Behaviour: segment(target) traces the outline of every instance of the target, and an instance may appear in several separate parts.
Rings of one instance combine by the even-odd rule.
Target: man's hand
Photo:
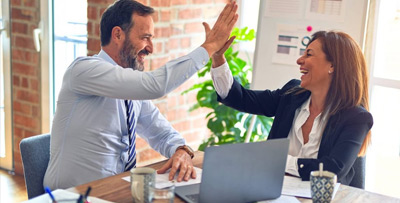
[[[204,21],[203,25],[205,29],[206,35],[206,40],[202,45],[207,51],[210,57],[224,46],[229,39],[230,34],[234,26],[237,21],[238,17],[237,11],[238,7],[235,1],[232,2],[227,4],[223,10],[220,14],[217,20],[212,29],[210,29],[210,26],[206,23]]]
[[[179,173],[176,181],[180,182],[183,180],[187,181],[191,178],[195,179],[196,177],[196,171],[194,170],[192,160],[188,153],[185,150],[179,149],[174,154],[167,162],[167,163],[162,166],[157,172],[158,174],[162,174],[166,172],[167,170],[171,168],[171,170],[169,174],[169,180],[173,180],[175,175],[178,171],[179,169]]]

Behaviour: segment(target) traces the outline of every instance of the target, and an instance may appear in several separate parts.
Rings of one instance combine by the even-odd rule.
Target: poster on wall
[[[271,17],[290,18],[296,19],[300,18],[303,18],[302,1],[300,0],[267,0],[264,9],[266,10],[262,13],[264,13],[264,17]]]
[[[276,24],[277,27],[275,37],[275,44],[274,49],[275,49],[273,53],[272,62],[278,64],[293,65],[297,65],[296,61],[299,57],[303,55],[307,45],[309,42],[314,29],[311,25],[305,26],[285,24]]]
[[[310,20],[316,20],[328,22],[330,21],[333,22],[343,22],[345,19],[345,6],[346,0],[307,0],[306,4],[305,15],[305,19]]]

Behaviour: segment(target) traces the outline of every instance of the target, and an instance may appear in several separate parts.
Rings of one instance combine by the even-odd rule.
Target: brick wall
[[[21,139],[41,133],[40,96],[40,81],[39,54],[35,49],[33,39],[33,29],[37,28],[40,19],[39,6],[39,0],[10,0],[11,12],[11,49],[12,57],[11,61],[12,67],[12,79],[13,83],[12,88],[13,112],[12,110],[13,118],[14,152],[14,160],[15,172],[22,175],[22,164],[19,147]]]
[[[146,64],[147,70],[153,70],[161,66],[166,62],[170,60],[186,54],[198,47],[204,42],[204,29],[201,23],[206,20],[211,26],[227,1],[228,0],[140,0],[141,3],[153,7],[156,11],[153,17],[155,25],[154,53],[148,57]],[[202,109],[190,113],[188,109],[196,103],[196,93],[194,92],[184,95],[180,93],[199,81],[196,75],[186,82],[180,87],[163,98],[154,101],[164,116],[172,123],[173,127],[183,135],[187,141],[189,145],[196,149],[209,132],[206,126],[207,124],[205,117],[208,112]],[[100,49],[99,24],[101,15],[107,7],[114,0],[88,0],[88,55],[97,54]],[[145,141],[139,138],[137,141],[138,159],[138,165],[145,165],[164,158],[149,147]]]

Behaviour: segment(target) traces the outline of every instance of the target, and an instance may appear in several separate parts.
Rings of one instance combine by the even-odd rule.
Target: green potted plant
[[[207,127],[209,128],[212,134],[199,146],[199,150],[203,151],[207,146],[224,144],[245,142],[246,135],[249,135],[248,141],[252,142],[265,140],[269,133],[273,119],[268,117],[260,116],[255,117],[254,126],[251,126],[251,120],[252,116],[246,113],[240,112],[224,105],[220,104],[217,100],[217,96],[211,79],[194,85],[193,86],[181,94],[185,94],[191,91],[198,90],[197,95],[197,104],[191,107],[189,111],[195,110],[199,108],[207,108],[212,109],[210,113],[206,115],[206,119],[208,119]],[[250,41],[255,39],[255,33],[253,29],[248,30],[247,26],[244,28],[234,28],[231,35],[237,36],[235,40],[225,53],[225,56],[231,70],[234,78],[246,88],[250,87],[249,75],[252,71],[252,65],[249,60],[247,62],[239,57],[239,51],[234,51],[234,45],[241,41]],[[198,73],[198,77],[203,77],[210,72],[212,61],[211,59],[203,70]],[[252,132],[248,132],[249,128]]]

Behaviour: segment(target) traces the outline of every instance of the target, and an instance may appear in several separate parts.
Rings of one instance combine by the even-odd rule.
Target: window
[[[13,150],[12,142],[11,117],[11,93],[10,52],[10,42],[9,21],[9,6],[8,1],[0,0],[0,168],[4,168],[8,170],[12,170],[13,168],[12,158],[13,158],[12,152]]]
[[[56,103],[61,86],[64,73],[72,61],[79,56],[87,56],[87,0],[70,0],[68,1],[54,1],[54,8],[53,15],[54,29],[53,33],[54,41],[54,51],[53,49],[54,59],[53,71],[53,85],[52,98],[53,114],[55,111]],[[69,14],[71,10],[75,10],[73,15]]]
[[[376,0],[376,13],[374,39],[372,46],[371,63],[370,71],[371,77],[370,87],[371,91],[370,110],[374,118],[374,125],[372,129],[372,144],[367,155],[366,184],[366,189],[372,191],[396,197],[400,197],[399,189],[400,187],[400,177],[398,173],[400,170],[400,137],[399,122],[400,109],[399,105],[400,97],[400,59],[398,56],[398,48],[400,45],[400,1],[396,0]]]
[[[41,44],[41,56],[42,80],[41,84],[42,90],[42,106],[47,108],[42,108],[42,132],[49,132],[52,119],[56,109],[56,104],[61,86],[64,73],[72,61],[79,56],[86,56],[87,50],[87,0],[81,0],[59,1],[51,0],[41,0],[41,21],[42,25]],[[71,10],[75,11],[73,15],[71,15]]]

